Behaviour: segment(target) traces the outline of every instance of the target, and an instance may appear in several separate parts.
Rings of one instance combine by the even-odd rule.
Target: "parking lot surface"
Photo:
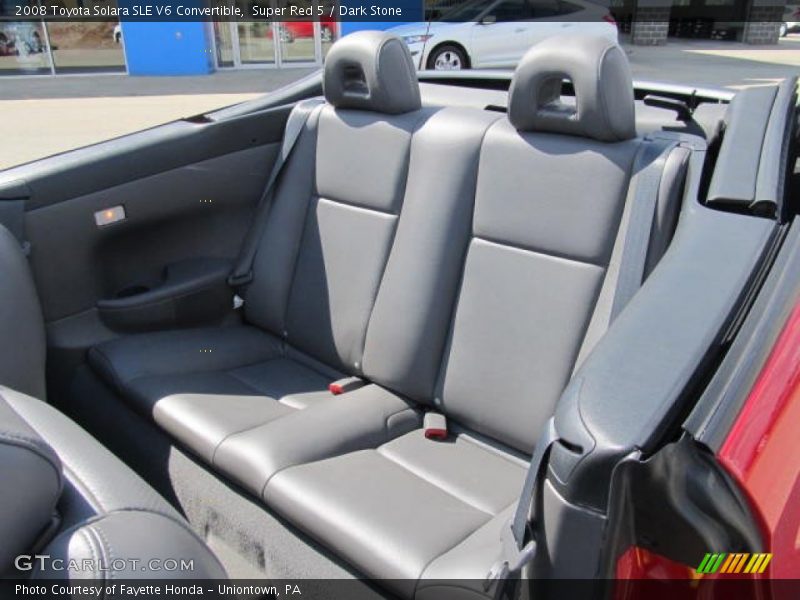
[[[205,76],[175,77],[131,77],[124,74],[59,76],[0,77],[0,113],[3,123],[0,150],[0,169],[108,139],[167,122],[244,101],[280,87],[312,72],[309,68],[221,71]],[[740,88],[771,83],[800,73],[800,34],[792,34],[773,46],[750,46],[728,42],[690,41],[672,42],[660,47],[631,46],[622,41],[630,60],[635,79],[714,87]]]

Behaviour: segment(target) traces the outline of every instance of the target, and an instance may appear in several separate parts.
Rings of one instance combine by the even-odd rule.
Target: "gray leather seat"
[[[538,432],[551,416],[580,356],[592,346],[593,333],[604,328],[602,310],[638,155],[645,141],[635,135],[632,83],[626,59],[619,47],[599,38],[559,39],[537,45],[519,65],[511,88],[508,119],[494,112],[465,108],[421,109],[405,46],[382,34],[363,34],[338,41],[325,63],[326,104],[314,114],[290,163],[265,230],[244,309],[248,327],[153,334],[120,339],[92,350],[91,363],[102,377],[191,450],[366,575],[380,578],[400,596],[436,596],[442,579],[483,579],[500,554],[499,529],[514,510]],[[663,178],[647,263],[653,269],[672,234],[687,153],[679,146],[669,153],[670,175]],[[450,419],[450,437],[442,442],[425,438],[421,429],[424,410],[442,411]],[[327,396],[322,382],[340,373],[361,375],[372,384],[338,397]],[[563,76],[573,81],[577,102],[564,106],[559,101]],[[227,350],[214,357],[199,352],[207,343]],[[317,176],[313,183],[299,175],[312,169]],[[391,105],[382,89],[392,81]]]
[[[282,419],[227,437],[216,450],[214,465],[316,539],[329,546],[363,573],[381,579],[402,597],[441,593],[440,582],[448,579],[482,580],[499,557],[501,528],[515,509],[527,461],[542,425],[554,412],[557,400],[569,380],[602,294],[632,178],[633,164],[644,140],[635,138],[632,86],[624,54],[604,40],[560,40],[539,47],[519,66],[512,89],[510,118],[484,123],[478,159],[463,176],[475,189],[454,197],[448,213],[436,213],[442,221],[430,221],[427,230],[412,212],[403,212],[396,240],[370,317],[362,365],[367,378],[375,384]],[[421,410],[428,407],[449,415],[452,434],[447,441],[427,440],[421,430]],[[565,110],[557,104],[562,75],[573,79],[581,112]],[[561,53],[561,46],[573,41],[584,46],[584,53]],[[674,160],[685,160],[685,153],[676,147]],[[469,124],[468,113],[458,115],[460,124]],[[411,167],[409,186],[418,175]],[[675,194],[662,193],[665,203]]]
[[[178,513],[145,482],[80,427],[46,403],[5,386],[11,384],[23,391],[44,394],[44,328],[36,291],[24,257],[14,237],[0,225],[0,328],[4,333],[0,346],[0,538],[0,576],[124,578],[225,578],[223,567]],[[36,572],[14,570],[14,557],[36,553],[50,556],[44,567],[36,561]],[[154,572],[151,568],[172,568],[167,559],[192,561],[192,570]],[[74,559],[80,566],[86,558],[90,565],[82,572],[58,570]],[[23,357],[24,363],[16,362],[15,357]]]
[[[312,113],[282,174],[254,264],[254,278],[244,293],[244,326],[158,333],[122,338],[91,349],[89,362],[108,384],[201,455],[210,458],[219,442],[231,433],[284,416],[291,411],[330,399],[328,384],[347,375],[361,375],[366,328],[398,224],[405,191],[413,133],[423,127],[433,111],[422,109],[416,75],[405,45],[394,36],[365,31],[342,40],[326,59],[324,86],[327,103]],[[183,422],[186,414],[194,414],[192,423]]]

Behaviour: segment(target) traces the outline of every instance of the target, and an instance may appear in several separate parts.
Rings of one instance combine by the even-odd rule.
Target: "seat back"
[[[491,126],[483,142],[478,169],[473,221],[458,296],[434,402],[440,409],[467,427],[525,452],[531,452],[538,432],[553,413],[557,400],[569,380],[606,275],[629,189],[634,161],[642,140],[635,137],[633,89],[627,60],[619,47],[605,39],[566,36],[543,42],[529,52],[516,71],[510,93],[508,118]],[[559,98],[565,77],[573,82],[576,98],[574,105],[561,104]]]
[[[245,293],[245,319],[281,337],[291,345],[343,371],[359,375],[367,323],[393,241],[404,196],[412,134],[434,111],[421,109],[418,83],[408,50],[397,37],[377,32],[358,32],[338,42],[326,58],[324,85],[326,101],[309,119],[283,172],[254,262],[254,280]]]

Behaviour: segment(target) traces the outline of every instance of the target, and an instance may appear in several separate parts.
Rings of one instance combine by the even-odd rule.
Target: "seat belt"
[[[252,267],[267,218],[274,200],[276,183],[313,111],[325,101],[319,98],[313,98],[297,103],[290,113],[286,123],[280,152],[277,157],[261,197],[256,208],[253,222],[245,238],[233,270],[228,278],[228,283],[231,287],[238,288],[251,282],[253,278]]]
[[[24,225],[25,217],[25,199],[14,199],[12,200],[0,199],[0,225],[4,226],[17,240],[26,256],[30,254],[31,245],[25,238],[25,229]]]
[[[486,591],[496,582],[495,598],[501,598],[505,588],[505,581],[513,574],[517,573],[535,557],[536,541],[532,539],[526,542],[526,533],[530,515],[536,515],[535,499],[539,481],[550,449],[558,439],[554,418],[550,418],[546,423],[536,443],[519,500],[514,515],[503,527],[501,534],[502,556],[492,567],[485,578],[484,587]]]
[[[643,282],[649,244],[658,201],[660,184],[667,160],[672,150],[678,145],[678,141],[660,138],[655,138],[644,144],[637,158],[635,176],[635,190],[617,276],[617,280],[611,308],[609,324],[614,320],[640,288]]]
[[[614,320],[642,285],[650,239],[655,216],[661,179],[670,153],[680,143],[677,139],[654,137],[646,140],[640,148],[634,160],[633,179],[603,285],[593,314],[573,369],[574,374]]]

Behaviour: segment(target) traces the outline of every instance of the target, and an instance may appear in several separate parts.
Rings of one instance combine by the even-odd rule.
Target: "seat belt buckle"
[[[252,282],[253,278],[253,274],[252,269],[246,273],[242,274],[232,274],[228,277],[227,282],[230,287],[234,288],[238,288],[242,286],[246,285]]]
[[[520,548],[513,532],[513,520],[506,523],[501,533],[502,558],[493,565],[487,574],[484,584],[484,591],[488,591],[494,582],[505,580],[510,575],[518,572],[535,558],[536,544],[534,540],[530,540]]]
[[[361,378],[353,376],[353,377],[344,378],[330,383],[328,387],[329,392],[334,395],[339,395],[353,391],[362,387],[367,384]]]
[[[441,440],[448,438],[447,421],[445,415],[434,411],[430,411],[425,414],[423,422],[424,435],[426,439]]]

